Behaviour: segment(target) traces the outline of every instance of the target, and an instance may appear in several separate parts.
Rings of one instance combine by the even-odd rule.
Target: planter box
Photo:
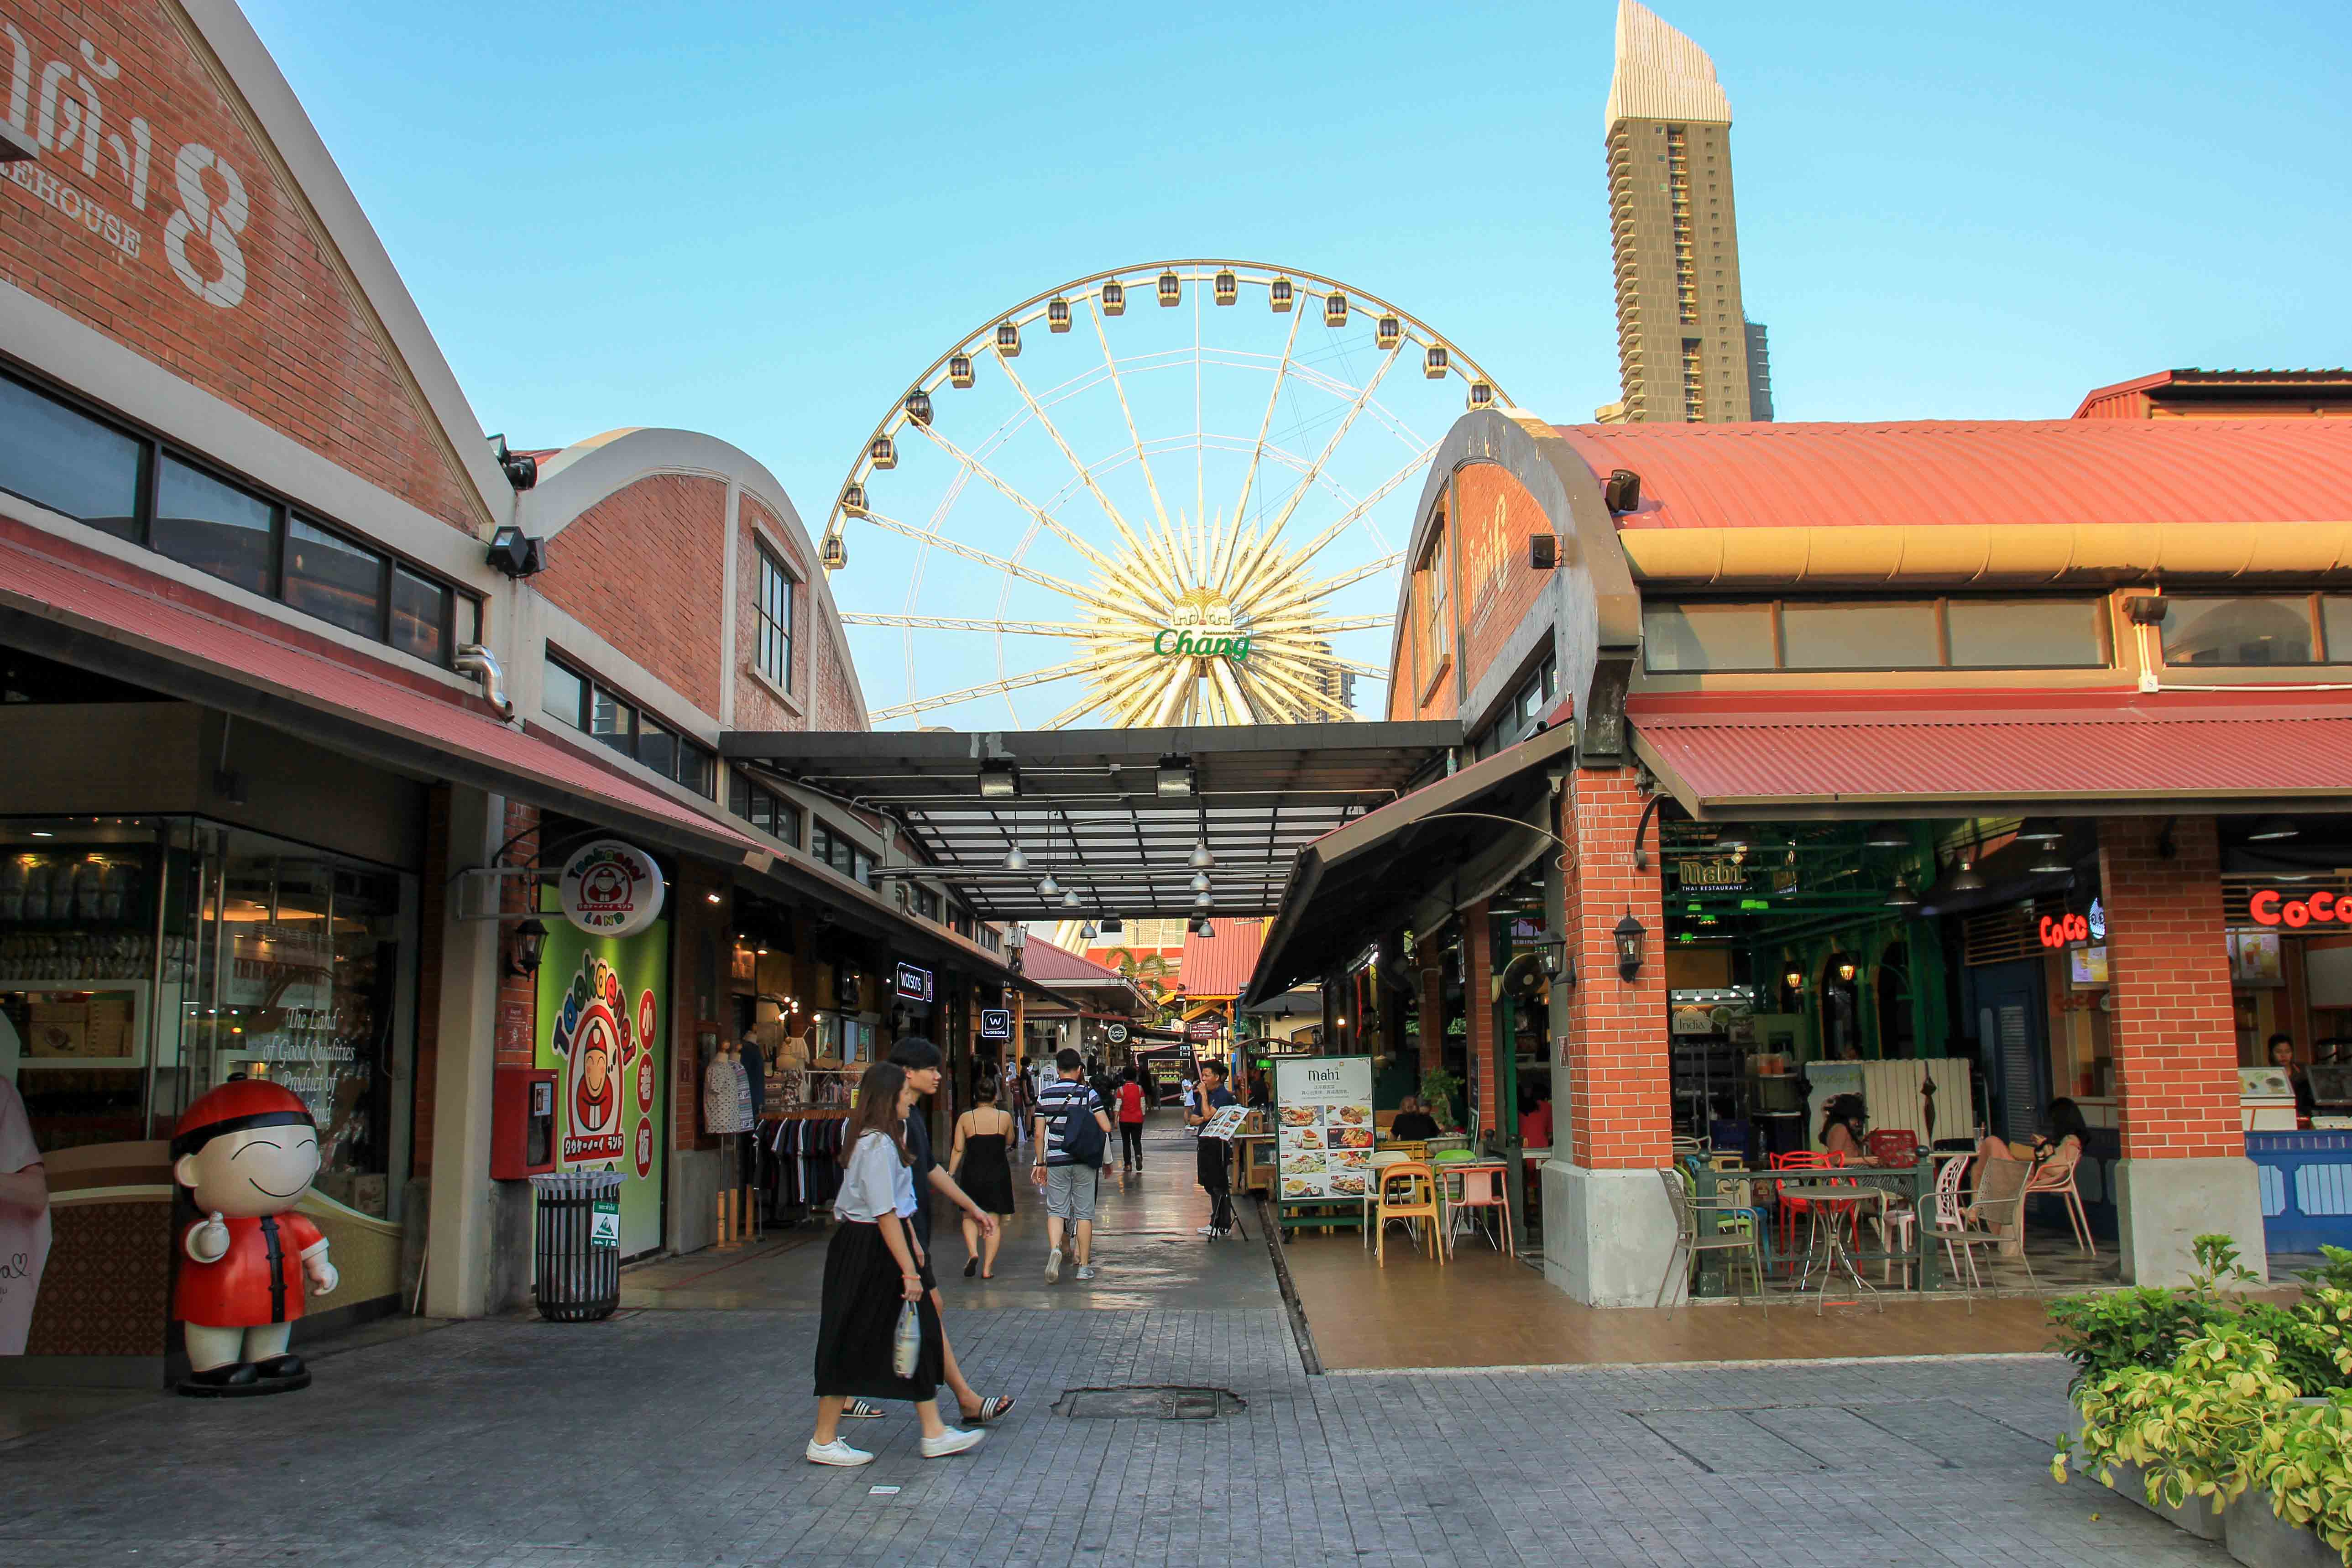
[[[2224,1542],[2227,1521],[2244,1510],[2251,1498],[2242,1499],[2239,1505],[2226,1509],[2217,1508],[2210,1498],[2191,1496],[2178,1509],[2159,1501],[2151,1505],[2147,1499],[2144,1473],[2140,1467],[2117,1463],[2114,1468],[2115,1479],[2111,1489],[2188,1532],[2208,1542]]]
[[[2284,1521],[2273,1512],[2267,1494],[2250,1491],[2225,1511],[2225,1547],[2232,1558],[2248,1568],[2342,1568],[2342,1559],[2312,1531]]]

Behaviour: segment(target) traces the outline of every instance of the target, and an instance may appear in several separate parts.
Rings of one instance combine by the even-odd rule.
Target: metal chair
[[[2060,1198],[2080,1248],[2095,1258],[2097,1253],[2075,1177],[2082,1154],[2081,1143],[2069,1141],[2047,1160],[2033,1169],[2023,1188],[2023,1196],[2052,1195]]]
[[[2003,1194],[1990,1190],[1998,1184],[1989,1180],[1979,1183],[1974,1205],[1965,1210],[1958,1203],[1959,1175],[1951,1168],[1940,1173],[1936,1191],[1937,1215],[1927,1232],[1928,1239],[1944,1242],[1949,1260],[1956,1247],[1966,1259],[1968,1277],[1976,1289],[1982,1289],[1982,1279],[1974,1259],[1974,1249],[1982,1247],[2000,1247],[2008,1238],[2000,1229],[1970,1229],[1970,1218],[1992,1226],[2002,1223],[2001,1213],[2006,1210],[2008,1225],[2021,1227],[2018,1255],[2031,1284],[2038,1286],[2021,1244],[2021,1208],[2025,1193],[2021,1164],[2018,1183]],[[1986,1175],[2008,1174],[1995,1168],[2020,1163],[1995,1160],[1989,1163]],[[1963,1156],[1951,1162],[1953,1167],[1965,1167],[1972,1157]],[[1971,1314],[1974,1299],[1969,1297]]]
[[[1384,1268],[1386,1228],[1391,1222],[1401,1220],[1410,1225],[1425,1219],[1432,1252],[1442,1266],[1446,1260],[1444,1240],[1442,1233],[1434,1173],[1429,1164],[1418,1162],[1400,1162],[1379,1172],[1375,1214],[1376,1231],[1375,1248],[1377,1262]],[[1396,1201],[1391,1201],[1392,1189],[1402,1194]],[[1416,1251],[1421,1244],[1416,1237]]]
[[[1669,1290],[1675,1282],[1679,1268],[1684,1276],[1684,1297],[1688,1293],[1687,1270],[1707,1251],[1737,1252],[1746,1257],[1759,1291],[1760,1308],[1769,1315],[1758,1238],[1752,1226],[1743,1233],[1702,1236],[1697,1225],[1701,1215],[1747,1214],[1746,1210],[1732,1210],[1722,1205],[1695,1200],[1681,1170],[1670,1167],[1660,1171],[1675,1222],[1676,1236],[1654,1307],[1664,1304]],[[1744,1303],[1743,1291],[1737,1298]]]

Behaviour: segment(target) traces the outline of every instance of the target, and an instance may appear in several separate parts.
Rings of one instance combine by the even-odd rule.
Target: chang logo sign
[[[1250,656],[1251,639],[1249,632],[1210,632],[1205,629],[1196,632],[1188,628],[1165,628],[1156,634],[1152,642],[1153,653],[1164,657],[1223,658],[1234,663],[1245,664]]]

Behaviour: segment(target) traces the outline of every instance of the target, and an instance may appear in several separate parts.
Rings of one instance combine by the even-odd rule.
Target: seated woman
[[[1818,1136],[1826,1152],[1847,1164],[1878,1165],[1879,1160],[1869,1153],[1863,1141],[1867,1119],[1864,1100],[1859,1094],[1847,1093],[1834,1096],[1823,1105],[1823,1122]]]
[[[2074,1100],[2061,1097],[2053,1100],[2048,1109],[2049,1136],[2035,1134],[2030,1146],[2019,1147],[1990,1133],[1979,1142],[1977,1152],[1980,1161],[2031,1159],[2038,1167],[2069,1168],[2080,1159],[2087,1138],[2088,1125]]]

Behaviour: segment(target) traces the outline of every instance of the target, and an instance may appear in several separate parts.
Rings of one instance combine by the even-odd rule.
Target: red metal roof
[[[1043,939],[1030,936],[1024,950],[1024,973],[1037,981],[1057,984],[1126,984],[1126,980],[1118,972]]]
[[[2208,370],[2187,368],[2162,371],[2094,389],[2084,395],[2072,418],[2147,418],[2147,399],[2140,395],[2163,387],[2177,386],[2278,394],[2298,388],[2342,389],[2352,384],[2352,371],[2341,369],[2252,370]]]
[[[1262,921],[1213,919],[1212,937],[1187,933],[1178,976],[1192,999],[1236,996],[1245,988],[1255,967],[1264,939],[1265,924]]]
[[[1868,525],[2276,522],[2352,520],[2352,422],[2299,419],[1923,422],[1897,424],[1640,424],[1564,426],[1558,430],[1601,479],[1621,467],[1641,475],[1641,507],[1618,520],[1621,529]]]
[[[568,746],[508,727],[485,711],[298,644],[291,627],[284,638],[231,620],[200,607],[202,597],[168,579],[109,563],[103,572],[75,563],[32,542],[38,534],[0,533],[0,602],[100,636],[434,752],[489,765],[510,779],[549,786],[560,805],[583,796],[626,814],[690,830],[723,850],[742,852],[757,846],[723,824],[610,771]]]
[[[2021,694],[2017,692],[1680,694],[1635,697],[1628,707],[1636,733],[1679,798],[1694,807],[1753,808],[1872,802],[2033,802],[2058,806],[2137,800],[2245,801],[2326,796],[2340,803],[2352,789],[2352,705],[2344,693],[2239,692]]]

